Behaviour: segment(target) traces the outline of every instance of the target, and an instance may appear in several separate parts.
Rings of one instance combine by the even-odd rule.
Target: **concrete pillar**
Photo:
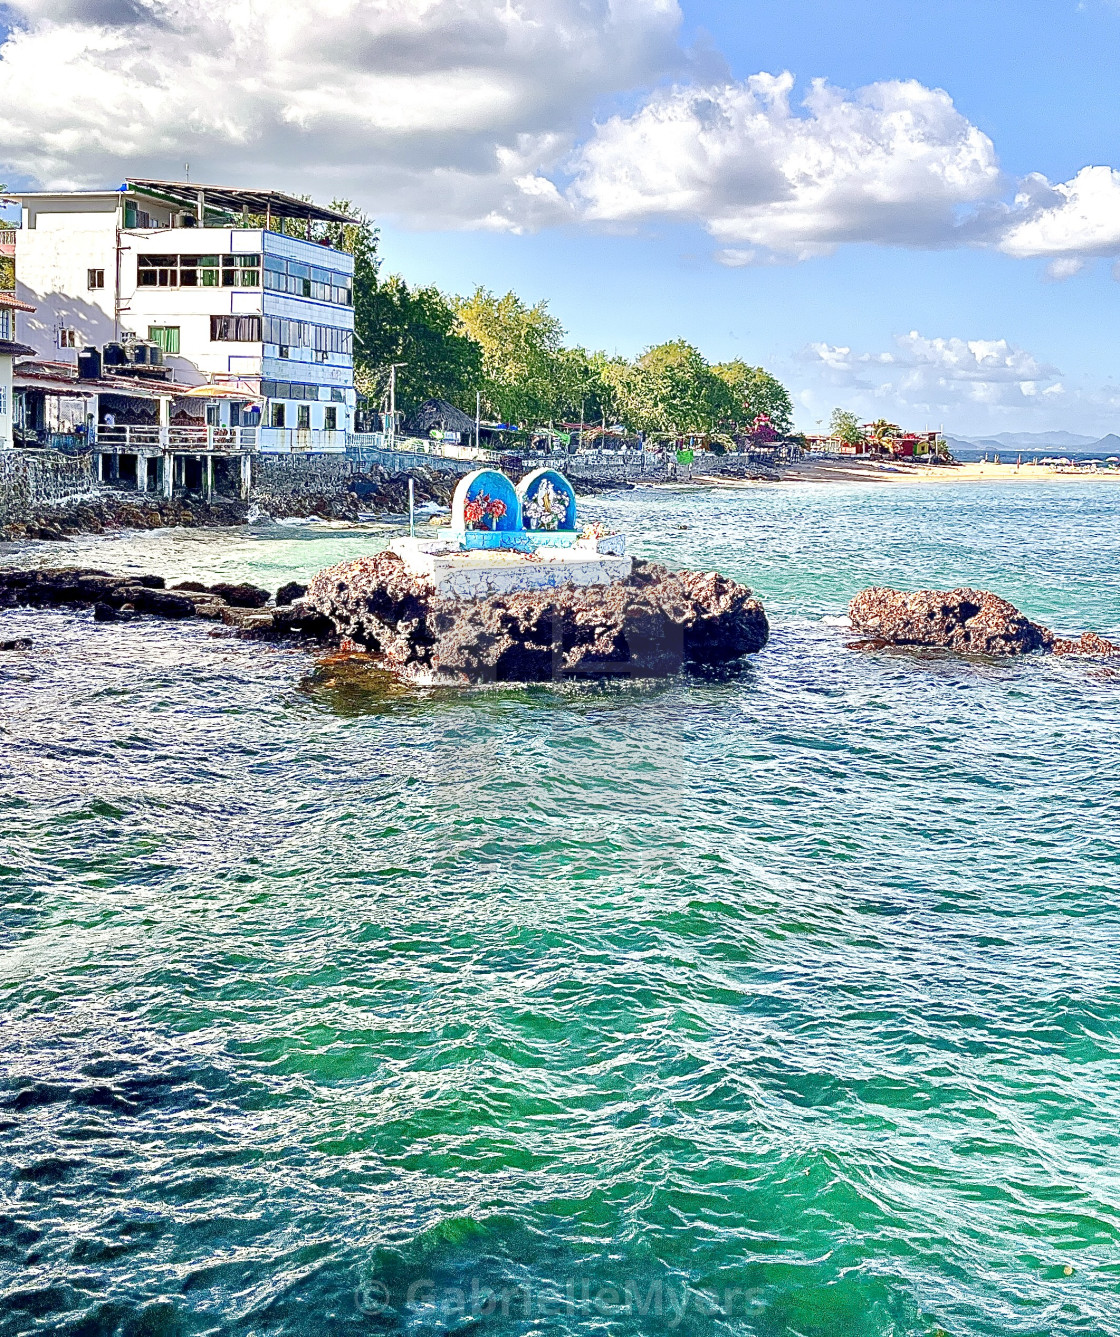
[[[251,459],[249,454],[246,453],[241,456],[241,499],[248,501],[251,489]]]
[[[174,456],[169,452],[164,452],[161,460],[162,474],[163,494],[165,498],[170,499],[173,494]]]
[[[214,456],[209,454],[205,458],[205,495],[207,500],[212,499],[214,492]]]
[[[136,477],[137,481],[136,484],[138,492],[146,492],[147,488],[147,456],[139,451],[137,452]]]

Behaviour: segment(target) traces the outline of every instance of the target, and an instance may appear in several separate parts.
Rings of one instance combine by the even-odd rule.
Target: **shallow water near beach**
[[[991,587],[1058,631],[1120,635],[1120,489],[1088,483],[1077,488],[764,486],[739,490],[643,490],[591,499],[585,510],[625,528],[638,555],[733,575],[756,588],[772,617],[772,643],[739,670],[652,684],[415,691],[322,669],[304,652],[211,636],[209,624],[94,625],[88,612],[0,612],[0,638],[30,634],[34,649],[0,658],[0,1334],[667,1333],[826,1337],[902,1334],[1120,1334],[1120,843],[1116,840],[1120,669],[1088,659],[989,662],[848,650],[839,615],[864,585]],[[0,559],[279,584],[381,545],[377,535],[267,527],[251,532],[168,531],[0,551]]]

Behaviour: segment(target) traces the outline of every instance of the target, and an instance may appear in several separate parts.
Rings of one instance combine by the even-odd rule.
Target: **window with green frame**
[[[149,326],[148,333],[148,339],[159,346],[165,354],[178,354],[180,350],[180,327],[174,326]]]

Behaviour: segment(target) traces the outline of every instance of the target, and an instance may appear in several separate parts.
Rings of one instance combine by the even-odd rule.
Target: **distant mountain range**
[[[1061,431],[1045,432],[1000,433],[989,437],[977,438],[945,436],[951,450],[957,449],[1051,454],[1056,452],[1097,455],[1120,454],[1120,436],[1112,434],[1099,438]]]

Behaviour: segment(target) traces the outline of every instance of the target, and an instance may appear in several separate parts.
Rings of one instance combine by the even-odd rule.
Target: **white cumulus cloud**
[[[618,225],[658,217],[700,221],[727,249],[723,259],[736,265],[776,256],[798,259],[829,252],[842,243],[862,242],[935,248],[959,243],[965,210],[997,195],[1002,180],[992,142],[960,113],[946,93],[912,81],[886,81],[849,93],[817,80],[805,98],[803,114],[790,106],[793,76],[787,72],[704,88],[680,86],[654,94],[634,115],[612,117],[578,150],[570,196],[586,218]]]
[[[1056,278],[1069,277],[1078,272],[1085,258],[1120,254],[1120,171],[1104,166],[1084,167],[1071,181],[1052,185],[1044,176],[1033,174],[1022,183],[1000,242],[1001,250],[1017,258],[1053,258],[1049,273]]]
[[[1070,278],[1097,256],[1120,257],[1120,170],[1090,165],[1058,185],[1035,173],[1016,184],[1003,179],[994,144],[942,90],[895,78],[848,91],[816,79],[799,99],[792,73],[760,73],[744,80],[701,75],[703,57],[682,49],[680,0],[287,0],[267,6],[262,0],[0,0],[8,35],[0,47],[0,180],[50,188],[115,186],[125,175],[180,176],[189,161],[193,179],[276,186],[325,198],[346,194],[373,212],[424,226],[522,230],[561,224],[633,229],[666,219],[704,228],[729,266],[792,263],[856,243],[919,248],[978,246],[1045,262],[1051,279]]]
[[[0,50],[0,168],[48,187],[116,184],[124,174],[178,175],[188,159],[194,176],[355,194],[372,206],[443,224],[530,225],[564,215],[566,206],[542,174],[570,152],[581,127],[602,98],[652,82],[684,65],[677,38],[681,17],[677,0],[288,0],[271,6],[252,0],[200,6],[192,0],[8,0],[10,35]]]
[[[1001,421],[1021,410],[1032,410],[1038,401],[1056,407],[1066,394],[1059,369],[1003,339],[974,339],[931,337],[914,330],[897,337],[889,351],[857,352],[848,347],[814,343],[806,349],[803,361],[812,383],[805,392],[805,406],[820,410],[839,399],[859,406],[859,410],[875,417],[887,414],[912,427],[962,419]]]

